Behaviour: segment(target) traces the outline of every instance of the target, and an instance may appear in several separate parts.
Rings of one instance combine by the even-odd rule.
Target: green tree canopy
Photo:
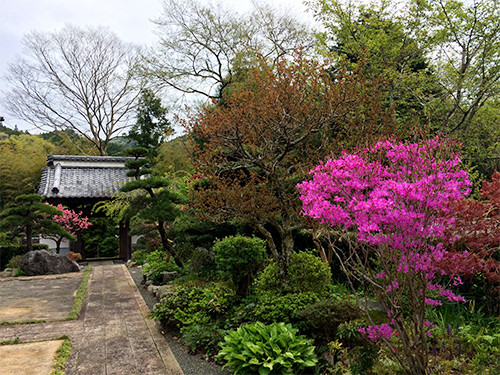
[[[323,52],[344,58],[354,65],[363,60],[366,78],[383,76],[390,80],[385,103],[394,108],[395,121],[400,125],[412,124],[421,126],[424,132],[447,134],[458,138],[464,145],[463,155],[467,158],[477,160],[483,166],[487,164],[484,158],[499,157],[498,139],[491,130],[498,126],[497,117],[492,107],[498,102],[500,93],[500,5],[498,0],[489,0],[469,2],[461,0],[405,0],[394,2],[376,0],[367,4],[361,1],[333,0],[310,0],[308,4],[324,27],[319,39]],[[487,136],[481,140],[476,137]]]
[[[159,146],[167,140],[173,133],[173,129],[167,117],[167,109],[162,106],[161,99],[155,95],[155,93],[149,89],[143,89],[141,95],[137,109],[136,122],[132,127],[128,134],[127,138],[135,141],[136,146],[148,149],[151,154],[149,156],[151,160],[157,156]]]
[[[54,145],[37,135],[22,134],[20,135],[13,135],[6,139],[0,141],[0,209],[7,206],[13,202],[16,196],[35,192],[39,185],[41,176],[42,168],[46,167],[46,158],[48,154],[53,154],[56,149]]]
[[[189,155],[190,149],[187,137],[185,135],[161,144],[158,151],[158,155],[155,160],[154,167],[155,171],[160,175],[170,174],[178,177],[189,175],[192,171],[192,166],[189,160]]]

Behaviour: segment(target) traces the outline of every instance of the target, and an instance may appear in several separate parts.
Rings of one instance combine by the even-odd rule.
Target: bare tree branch
[[[105,155],[107,146],[111,137],[131,125],[128,121],[135,109],[142,84],[134,77],[133,72],[139,60],[139,47],[122,42],[114,33],[105,28],[81,28],[69,25],[57,32],[49,33],[32,32],[26,35],[23,42],[25,46],[24,57],[18,57],[9,67],[7,79],[11,87],[3,99],[3,103],[12,115],[31,123],[41,129],[61,129],[70,128],[90,141],[101,155]]]
[[[255,4],[252,12],[241,15],[219,4],[213,5],[203,5],[195,0],[180,1],[176,0],[163,0],[163,15],[154,21],[157,26],[157,31],[161,42],[147,55],[143,73],[149,78],[153,78],[158,85],[172,88],[182,93],[197,94],[207,98],[220,98],[222,90],[232,82],[239,71],[246,69],[254,63],[259,55],[275,61],[282,55],[290,52],[295,48],[309,48],[313,46],[313,37],[307,26],[299,22],[288,12],[275,9],[268,5]]]

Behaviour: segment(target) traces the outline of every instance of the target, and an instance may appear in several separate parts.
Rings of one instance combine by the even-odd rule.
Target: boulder
[[[156,296],[157,290],[161,287],[157,285],[156,285],[152,285],[152,294]]]
[[[359,306],[361,310],[365,311],[365,306],[368,311],[377,311],[386,312],[385,308],[384,307],[379,301],[375,300],[365,299],[367,300],[361,300]]]
[[[21,262],[20,266],[26,275],[30,276],[43,275],[60,274],[72,272],[80,272],[80,268],[77,263],[71,260],[65,255],[56,254],[45,250],[34,250],[25,254]]]
[[[164,271],[166,272],[162,272],[162,284],[166,284],[175,279],[178,277],[178,272],[176,271],[171,271],[173,272]]]

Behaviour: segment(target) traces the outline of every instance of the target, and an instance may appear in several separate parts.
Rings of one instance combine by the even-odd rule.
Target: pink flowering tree
[[[79,231],[86,229],[92,224],[87,217],[83,217],[81,211],[78,213],[72,210],[66,208],[61,204],[55,206],[50,205],[63,213],[61,215],[51,217],[54,222],[62,227],[73,236],[76,236]],[[61,241],[66,237],[51,233],[46,233],[48,234],[44,234],[44,238],[53,240],[56,244],[56,251],[58,255],[60,252]]]
[[[470,182],[466,171],[462,170],[459,156],[452,152],[453,144],[439,138],[435,138],[416,144],[405,144],[388,141],[379,142],[372,147],[354,154],[344,154],[340,157],[322,162],[310,172],[312,178],[298,185],[303,203],[303,213],[327,228],[329,247],[340,263],[352,288],[362,285],[366,298],[357,300],[361,305],[366,304],[367,298],[375,296],[385,308],[390,319],[390,324],[375,325],[368,315],[371,326],[362,329],[362,333],[372,340],[382,340],[392,351],[407,373],[422,375],[426,373],[427,363],[427,338],[431,324],[425,317],[426,305],[440,305],[443,300],[464,301],[438,282],[445,274],[451,282],[459,283],[460,268],[443,267],[443,262],[449,260],[451,255],[445,250],[445,231],[455,220],[449,214],[451,202],[468,195]],[[404,351],[396,351],[390,339],[394,334],[401,343]],[[455,258],[462,255],[454,253]]]

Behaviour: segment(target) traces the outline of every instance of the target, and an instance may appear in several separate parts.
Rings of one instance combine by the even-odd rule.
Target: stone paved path
[[[69,336],[73,344],[72,355],[67,364],[66,375],[75,375],[183,375],[182,371],[156,325],[148,316],[149,311],[128,271],[124,265],[107,265],[93,267],[86,302],[78,319],[74,321],[53,322],[40,324],[14,325],[0,326],[0,341],[18,338],[26,342],[54,339],[65,334]]]

